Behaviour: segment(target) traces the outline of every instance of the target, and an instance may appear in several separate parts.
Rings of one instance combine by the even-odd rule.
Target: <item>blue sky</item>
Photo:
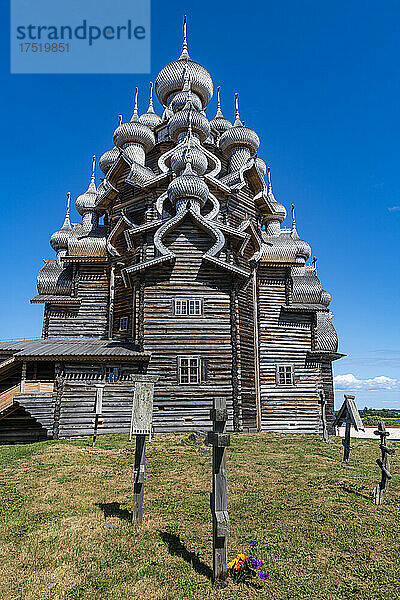
[[[397,2],[376,3],[356,1],[236,2],[201,3],[152,0],[152,73],[147,75],[9,75],[8,21],[6,2],[1,3],[1,113],[2,117],[0,231],[2,251],[2,285],[0,297],[0,339],[41,336],[42,306],[28,304],[36,292],[36,276],[44,258],[53,258],[48,238],[63,223],[66,191],[74,198],[87,188],[92,153],[99,156],[111,146],[118,114],[131,115],[134,86],[140,87],[140,107],[145,111],[148,81],[156,76],[161,67],[179,56],[183,13],[188,13],[189,53],[209,70],[216,85],[221,85],[224,115],[233,118],[233,93],[239,90],[242,119],[259,134],[262,141],[259,153],[271,167],[275,195],[288,209],[294,201],[299,234],[311,244],[323,285],[333,294],[332,310],[345,358],[335,363],[335,374],[342,376],[337,387],[356,391],[358,405],[400,407],[399,254],[398,245],[400,220],[399,139],[399,61],[398,26],[400,6]],[[207,110],[211,119],[215,110],[215,97]],[[343,392],[337,391],[338,403]]]

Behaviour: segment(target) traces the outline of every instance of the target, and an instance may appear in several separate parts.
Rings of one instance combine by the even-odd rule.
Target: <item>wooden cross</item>
[[[395,450],[387,446],[387,437],[391,434],[386,431],[385,424],[382,422],[378,424],[378,430],[374,431],[374,434],[380,436],[380,443],[379,447],[382,455],[381,460],[377,459],[377,463],[382,473],[381,480],[371,493],[375,504],[379,505],[383,503],[385,493],[388,486],[388,483],[391,479],[389,455],[394,455]]]
[[[215,398],[210,415],[213,422],[213,431],[208,433],[208,441],[213,447],[213,458],[212,462],[213,482],[211,497],[211,509],[213,520],[213,580],[220,587],[224,586],[227,578],[227,541],[230,531],[230,522],[227,507],[227,484],[226,461],[226,447],[230,445],[230,435],[225,433],[226,423],[228,418],[225,398]]]
[[[344,394],[344,401],[338,412],[334,422],[334,426],[340,427],[341,423],[345,423],[345,435],[342,441],[344,449],[344,455],[343,460],[348,462],[351,450],[350,439],[350,433],[351,425],[353,425],[356,431],[360,430],[364,431],[364,426],[360,417],[355,401],[355,395]]]

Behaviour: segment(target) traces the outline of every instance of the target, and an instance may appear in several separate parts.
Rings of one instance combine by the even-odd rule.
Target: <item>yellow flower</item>
[[[236,561],[237,559],[237,561],[241,560],[245,561],[246,560],[246,556],[243,554],[238,554],[237,557]]]
[[[233,559],[232,561],[227,564],[227,568],[229,569],[233,568],[237,561],[237,559]]]

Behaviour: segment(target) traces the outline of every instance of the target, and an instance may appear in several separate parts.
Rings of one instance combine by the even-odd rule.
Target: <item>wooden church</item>
[[[75,200],[81,223],[71,225],[68,206],[65,222],[49,241],[57,257],[46,261],[37,278],[38,295],[30,302],[45,304],[42,338],[0,342],[0,441],[4,443],[93,434],[96,422],[100,433],[128,432],[135,374],[145,373],[159,376],[154,391],[154,430],[169,432],[210,428],[209,411],[214,397],[226,397],[229,410],[229,425],[232,430],[319,433],[321,425],[321,402],[325,404],[328,426],[333,426],[333,361],[341,357],[329,309],[330,294],[322,289],[314,264],[307,264],[312,249],[297,233],[293,206],[291,228],[282,228],[287,212],[273,195],[269,169],[257,154],[260,141],[255,131],[242,123],[236,95],[236,118],[233,124],[222,115],[218,87],[218,108],[211,121],[204,112],[213,95],[213,82],[207,70],[189,57],[185,28],[181,57],[162,68],[155,81],[155,92],[164,110],[161,117],[154,111],[151,84],[149,109],[139,117],[137,89],[132,117],[121,121],[113,136],[114,147],[102,155],[99,164],[104,176],[97,188],[95,180],[95,161],[89,188]]]

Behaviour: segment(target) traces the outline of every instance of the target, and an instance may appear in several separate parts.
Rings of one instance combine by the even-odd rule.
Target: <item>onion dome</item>
[[[168,197],[172,203],[176,203],[182,200],[197,199],[203,207],[207,200],[209,192],[208,188],[205,182],[193,171],[190,160],[186,164],[184,172],[178,177],[172,180],[168,187]]]
[[[217,91],[217,111],[215,116],[210,122],[211,129],[215,131],[220,135],[232,127],[232,123],[227,119],[223,115],[221,110],[220,95],[220,86],[218,86]]]
[[[200,112],[202,109],[202,103],[200,99],[196,94],[192,94],[190,76],[187,69],[185,67],[184,75],[183,90],[174,94],[169,104],[169,108],[171,109],[173,113],[183,109],[185,105],[188,100],[192,100],[193,107]]]
[[[331,294],[325,290],[322,289],[321,292],[321,304],[322,304],[326,307],[328,307],[331,301]]]
[[[186,16],[184,23],[184,36],[182,53],[178,60],[170,63],[163,68],[158,75],[155,82],[155,88],[158,98],[163,105],[167,106],[169,99],[174,92],[178,92],[182,90],[182,81],[185,69],[186,69],[191,79],[192,91],[200,97],[203,107],[207,106],[213,95],[213,83],[210,75],[206,69],[201,65],[191,60],[187,48]]]
[[[223,153],[227,155],[235,148],[248,148],[253,155],[257,150],[260,144],[259,136],[251,129],[244,126],[240,119],[238,103],[238,93],[235,94],[236,114],[236,119],[233,126],[223,133],[219,141],[219,145]]]
[[[162,121],[161,117],[155,113],[153,105],[153,82],[150,82],[150,95],[149,106],[147,112],[140,116],[139,121],[148,127],[153,131]]]
[[[203,175],[207,169],[208,161],[206,156],[201,148],[192,135],[191,127],[189,125],[189,131],[184,144],[179,147],[177,147],[171,157],[171,168],[178,176],[186,166],[187,163],[190,159],[192,170],[194,171],[199,175]]]
[[[115,147],[110,150],[106,151],[101,157],[99,161],[99,166],[105,176],[108,172],[120,154],[118,148]]]
[[[60,230],[56,231],[50,238],[50,244],[55,251],[66,250],[68,249],[68,242],[73,234],[73,232],[69,217],[70,201],[70,194],[68,191],[67,196],[67,207],[66,216],[63,224]]]
[[[89,211],[93,211],[95,210],[98,194],[95,183],[95,177],[94,173],[95,169],[95,156],[93,156],[92,173],[91,181],[88,188],[86,192],[78,197],[76,201],[76,208],[80,215],[82,215]]]
[[[70,266],[65,267],[57,262],[57,260],[46,260],[44,265],[37,275],[37,287],[39,295],[45,295],[43,296],[54,295],[67,296],[71,295],[72,289],[72,271]]]
[[[169,135],[175,142],[180,134],[188,131],[190,123],[193,133],[198,135],[201,141],[203,142],[210,136],[210,125],[206,117],[195,109],[190,98],[186,103],[183,109],[174,114],[169,123]]]
[[[291,238],[296,241],[297,255],[298,257],[304,259],[306,262],[310,258],[311,254],[311,248],[308,243],[300,239],[297,232],[295,218],[295,207],[292,203],[292,223],[293,221],[292,227]]]
[[[114,143],[117,148],[124,148],[125,145],[130,144],[138,144],[142,146],[146,152],[150,151],[155,145],[155,139],[154,134],[148,126],[140,122],[139,120],[137,104],[138,88],[136,87],[134,112],[130,121],[126,123],[122,123],[122,117],[120,117],[120,124],[116,129],[113,137]]]
[[[267,168],[266,164],[263,159],[259,158],[261,157],[256,157],[255,160],[255,162],[257,169],[259,172],[262,178],[264,178],[267,172]]]
[[[207,169],[208,161],[204,153],[199,146],[192,145],[178,148],[171,157],[171,167],[174,172],[178,174],[184,169],[189,159],[191,162],[193,172],[194,171],[199,175],[203,175]]]

